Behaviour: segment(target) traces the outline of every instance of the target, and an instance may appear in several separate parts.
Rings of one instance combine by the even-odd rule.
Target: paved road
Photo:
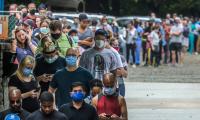
[[[198,83],[157,83],[131,82],[127,82],[126,85],[126,97],[129,115],[129,120],[199,120],[200,118],[200,84]]]

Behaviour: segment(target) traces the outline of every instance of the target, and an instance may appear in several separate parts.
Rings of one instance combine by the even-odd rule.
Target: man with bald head
[[[125,97],[120,96],[117,90],[117,84],[116,77],[115,75],[111,73],[108,73],[103,76],[103,85],[104,83],[103,91],[102,93],[93,98],[92,103],[93,105],[96,109],[98,113],[99,119],[99,120],[103,120],[108,119],[127,120],[127,109],[126,102],[124,98]]]
[[[28,117],[29,113],[30,112],[28,112],[22,108],[22,102],[21,91],[18,89],[13,89],[9,92],[9,96],[10,108],[0,113],[0,120],[5,120],[13,118],[13,120],[18,120],[16,119],[24,120]]]
[[[67,65],[66,68],[64,68],[60,70],[55,73],[49,87],[49,92],[54,93],[55,93],[55,90],[59,96],[60,97],[56,98],[56,104],[59,109],[61,105],[71,102],[70,91],[71,91],[70,89],[71,85],[75,82],[82,82],[86,87],[86,96],[89,95],[90,87],[90,82],[93,78],[90,72],[83,68],[79,66],[79,56],[80,56],[79,52],[77,48],[69,48],[66,53],[65,60]]]

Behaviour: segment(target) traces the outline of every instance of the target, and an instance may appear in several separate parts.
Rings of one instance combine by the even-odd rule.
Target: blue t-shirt
[[[17,47],[16,50],[17,55],[17,59],[19,62],[23,59],[28,55],[35,57],[34,56],[34,54],[31,49],[30,46],[28,46],[28,45],[24,48]],[[37,46],[37,43],[33,41],[32,40],[32,44],[35,46]]]
[[[50,82],[50,86],[55,89],[57,88],[57,93],[59,97],[56,102],[56,106],[57,105],[59,109],[61,105],[71,102],[70,94],[71,90],[70,91],[71,85],[75,82],[82,82],[85,86],[87,90],[86,92],[86,96],[89,95],[90,87],[90,82],[93,78],[93,77],[90,72],[85,69],[81,67],[79,67],[79,68],[72,72],[67,71],[67,69],[66,68],[60,69],[62,70],[57,71],[53,77],[52,81]]]

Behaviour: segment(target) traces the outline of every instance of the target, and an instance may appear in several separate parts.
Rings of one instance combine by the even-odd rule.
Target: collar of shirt
[[[80,110],[84,108],[86,103],[83,101],[82,104],[82,106],[78,109],[74,107],[73,102],[70,103],[70,108],[77,109],[75,110]]]

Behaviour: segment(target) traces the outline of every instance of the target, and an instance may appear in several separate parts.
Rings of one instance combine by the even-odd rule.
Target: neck
[[[67,70],[71,72],[75,71],[78,67],[76,66],[72,66],[74,67],[66,67]]]
[[[81,107],[83,103],[84,102],[74,102],[73,100],[72,104],[73,102],[73,106],[77,109],[81,108]]]
[[[101,51],[105,48],[102,48],[94,47],[94,49],[98,51]]]

